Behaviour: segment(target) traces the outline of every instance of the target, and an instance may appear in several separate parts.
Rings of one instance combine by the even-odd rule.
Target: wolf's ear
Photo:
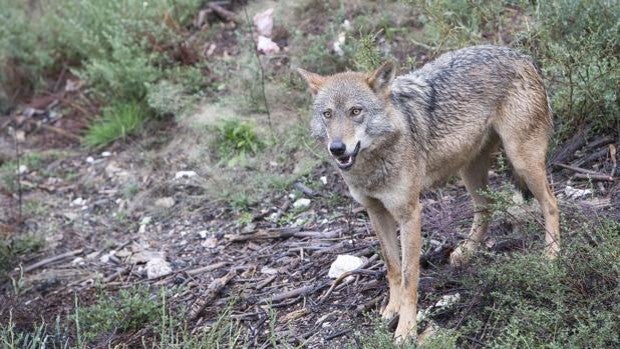
[[[324,83],[326,78],[318,74],[310,72],[300,68],[296,69],[300,75],[305,79],[312,94],[316,94],[321,87]]]
[[[383,92],[387,90],[390,86],[395,76],[396,68],[396,64],[392,61],[386,61],[367,78],[367,81],[371,88],[377,93]]]

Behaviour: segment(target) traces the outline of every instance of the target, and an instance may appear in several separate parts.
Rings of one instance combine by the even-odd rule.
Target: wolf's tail
[[[534,197],[532,193],[529,189],[523,177],[517,173],[518,172],[514,170],[514,167],[510,161],[508,161],[509,170],[511,175],[512,181],[515,186],[521,193],[523,197],[526,201]]]

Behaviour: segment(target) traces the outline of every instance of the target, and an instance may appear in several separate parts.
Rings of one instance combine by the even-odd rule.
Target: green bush
[[[147,117],[147,109],[143,104],[135,102],[117,103],[110,107],[104,108],[100,119],[90,126],[84,138],[84,143],[90,147],[99,147],[104,146],[116,140],[125,138],[138,132],[142,127]]]
[[[255,127],[252,123],[245,121],[241,121],[237,119],[228,119],[220,122],[216,128],[217,132],[216,145],[219,157],[223,160],[228,161],[228,165],[233,165],[239,161],[247,155],[251,155],[256,154],[263,145],[256,132]]]
[[[541,62],[550,90],[553,109],[562,126],[562,136],[570,135],[573,131],[587,123],[593,125],[595,131],[614,130],[620,121],[620,105],[617,101],[620,83],[620,13],[617,2],[601,0],[591,1],[561,0],[559,1],[543,1],[532,11],[538,25],[523,34],[522,46],[533,54]]]
[[[79,327],[82,331],[81,335],[88,341],[92,340],[100,336],[117,330],[121,332],[132,330],[136,330],[155,323],[160,319],[161,299],[155,295],[151,295],[148,289],[141,287],[136,287],[125,290],[121,290],[116,298],[107,295],[103,295],[93,304],[85,308],[75,308],[75,314],[70,317]]]
[[[466,290],[467,303],[453,318],[464,318],[464,325],[459,331],[466,338],[478,338],[483,331],[489,347],[506,348],[538,347],[543,348],[610,348],[620,346],[620,324],[617,320],[617,315],[620,311],[620,263],[618,259],[620,226],[618,222],[601,218],[601,225],[591,223],[583,224],[575,217],[573,231],[565,235],[562,253],[557,261],[552,262],[543,257],[539,251],[533,251],[526,254],[515,254],[509,257],[491,256],[482,257],[473,265],[474,274],[467,274],[462,280]]]

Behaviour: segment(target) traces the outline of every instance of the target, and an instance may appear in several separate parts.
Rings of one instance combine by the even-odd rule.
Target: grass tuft
[[[148,114],[142,104],[134,102],[118,103],[111,107],[105,108],[100,119],[89,128],[83,142],[88,146],[94,148],[105,146],[119,139],[123,139],[138,132],[142,127]]]

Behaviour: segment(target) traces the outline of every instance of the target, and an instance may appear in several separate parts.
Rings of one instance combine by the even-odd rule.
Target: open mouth
[[[346,170],[350,169],[353,165],[358,154],[360,147],[360,142],[358,141],[354,150],[350,154],[337,157],[336,158],[336,162],[338,166],[341,170]]]

